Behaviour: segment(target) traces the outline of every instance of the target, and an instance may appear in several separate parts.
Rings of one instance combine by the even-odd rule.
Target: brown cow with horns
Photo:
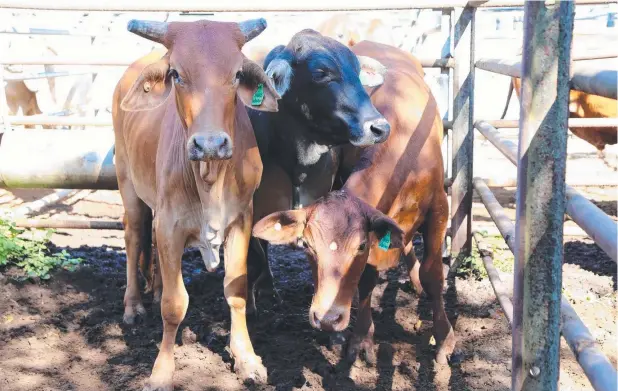
[[[367,41],[353,45],[352,50],[357,56],[365,56],[376,60],[386,67],[383,85],[367,88],[372,103],[391,125],[391,134],[384,143],[362,148],[345,146],[341,171],[346,180],[341,191],[334,192],[304,208],[273,213],[260,220],[253,228],[253,235],[275,244],[298,243],[305,247],[312,267],[315,289],[309,319],[313,327],[327,331],[342,331],[348,326],[352,301],[357,287],[359,295],[358,318],[347,351],[347,358],[353,362],[362,350],[367,360],[375,362],[373,343],[374,326],[371,311],[371,294],[377,283],[378,271],[395,267],[402,255],[408,265],[411,282],[418,294],[424,290],[432,301],[433,319],[433,333],[438,344],[436,360],[443,365],[452,353],[456,342],[452,327],[446,315],[442,295],[444,280],[441,247],[448,221],[448,205],[444,185],[441,145],[443,126],[436,102],[424,80],[421,64],[410,54],[389,46]],[[417,229],[422,233],[424,246],[424,261],[419,265],[414,253],[412,238]]]
[[[116,87],[113,104],[117,176],[125,210],[125,237],[127,256],[127,286],[125,296],[125,322],[132,323],[136,316],[145,313],[140,297],[137,275],[138,259],[148,265],[151,254],[152,211],[156,211],[154,222],[163,286],[161,309],[164,329],[162,342],[152,373],[145,390],[171,390],[175,366],[173,349],[178,328],[186,313],[189,298],[181,276],[181,258],[185,245],[198,247],[209,270],[218,265],[220,245],[224,245],[225,265],[224,293],[231,312],[230,345],[236,371],[242,379],[266,380],[266,370],[253,349],[246,326],[247,265],[246,261],[253,214],[252,196],[261,179],[262,165],[252,127],[243,103],[259,110],[276,111],[279,97],[263,70],[240,53],[242,46],[267,28],[264,18],[237,23],[226,23],[207,21],[169,23],[132,20],[128,25],[129,31],[165,46],[168,51],[161,57],[151,53],[130,66]]]

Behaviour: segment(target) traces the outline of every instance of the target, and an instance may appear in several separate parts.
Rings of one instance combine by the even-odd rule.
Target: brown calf
[[[433,333],[438,344],[437,361],[444,364],[454,349],[455,337],[444,309],[442,294],[444,280],[441,247],[447,226],[448,206],[443,186],[443,162],[440,148],[443,126],[434,98],[424,81],[422,67],[413,56],[393,47],[365,41],[352,47],[355,54],[374,58],[388,68],[383,85],[368,89],[372,102],[391,124],[391,134],[385,143],[363,148],[345,147],[342,170],[350,174],[341,191],[332,193],[314,204],[299,210],[273,213],[258,222],[253,229],[254,236],[279,244],[299,241],[305,245],[314,273],[315,293],[310,312],[310,322],[316,328],[339,331],[349,324],[351,302],[357,286],[359,293],[358,319],[347,351],[349,359],[355,359],[362,349],[369,360],[375,359],[373,348],[373,323],[371,313],[371,293],[377,282],[378,271],[396,266],[401,255],[409,266],[411,283],[419,294],[424,289],[432,301],[433,315]],[[411,239],[416,231],[422,232],[424,244],[424,258],[420,266],[415,257]]]
[[[261,179],[262,165],[254,134],[243,103],[264,111],[276,111],[278,96],[262,69],[241,54],[242,45],[266,29],[265,19],[237,23],[222,23],[209,21],[161,23],[132,20],[128,26],[129,31],[164,45],[168,49],[164,55],[154,53],[139,60],[130,66],[116,87],[113,104],[117,174],[125,211],[125,237],[127,256],[127,286],[125,296],[125,322],[133,324],[136,315],[145,313],[140,296],[137,277],[137,262],[141,259],[144,265],[150,264],[152,212],[156,211],[154,222],[163,288],[161,306],[164,330],[162,343],[146,390],[171,390],[174,367],[173,347],[178,328],[186,313],[189,298],[181,276],[181,257],[186,246],[198,247],[208,268],[212,269],[219,264],[219,248],[223,244],[225,255],[224,293],[231,312],[231,350],[239,376],[261,381],[266,379],[266,370],[253,349],[246,326],[247,265],[246,260],[253,215],[252,196]]]

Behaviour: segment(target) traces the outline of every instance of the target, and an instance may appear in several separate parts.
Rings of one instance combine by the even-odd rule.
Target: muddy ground
[[[378,363],[374,368],[359,361],[349,369],[339,363],[341,345],[331,345],[328,335],[312,329],[306,318],[313,288],[304,254],[277,246],[270,254],[276,283],[284,302],[280,305],[268,300],[259,300],[259,316],[248,321],[255,349],[269,371],[268,386],[249,388],[272,390],[508,390],[510,383],[510,331],[487,279],[471,276],[450,278],[445,291],[447,310],[458,337],[459,362],[442,367],[433,361],[434,347],[430,343],[431,315],[427,301],[412,292],[403,266],[382,274],[375,292],[374,309]],[[122,324],[122,300],[125,282],[125,253],[121,231],[66,231],[57,232],[52,239],[55,245],[85,260],[77,272],[56,272],[50,281],[16,281],[14,269],[0,270],[0,391],[45,390],[139,390],[149,375],[162,333],[162,325],[158,306],[152,305],[150,295],[145,297],[149,315],[141,325],[129,327]],[[232,363],[226,348],[229,331],[229,311],[222,292],[223,272],[206,273],[197,251],[187,250],[184,257],[183,271],[190,298],[189,310],[178,337],[176,390],[238,390],[246,388],[231,370]],[[587,238],[566,238],[564,274],[565,293],[614,365],[616,361],[616,265]],[[41,216],[104,218],[118,218],[123,210],[117,193],[98,191],[45,210]],[[567,346],[562,342],[561,390],[587,390],[591,388]],[[508,269],[511,256],[500,239],[489,237],[501,269]],[[41,192],[17,192],[2,196],[8,204],[39,196]],[[514,208],[514,189],[496,189],[501,202],[510,209]],[[616,217],[615,199],[610,201],[613,190],[598,204]],[[481,223],[487,218],[475,202],[475,219]],[[423,248],[417,238],[417,253]]]

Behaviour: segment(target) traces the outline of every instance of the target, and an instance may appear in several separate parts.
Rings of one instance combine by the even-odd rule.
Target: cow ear
[[[384,77],[387,71],[386,67],[378,61],[370,57],[362,56],[357,56],[359,61],[361,70],[360,69],[359,77],[363,86],[370,87],[375,87],[381,85],[384,81]]]
[[[391,218],[374,208],[367,205],[366,214],[368,221],[369,231],[375,234],[379,241],[379,247],[384,250],[399,248],[403,248],[403,231]]]
[[[267,241],[273,244],[289,244],[294,242],[299,238],[303,237],[303,233],[306,223],[307,212],[304,208],[299,210],[292,210],[273,213],[265,217],[253,226],[253,236]]]
[[[238,89],[238,94],[244,104],[256,110],[274,112],[278,112],[278,105],[277,101],[281,97],[275,90],[270,80],[264,71],[257,63],[245,58],[243,62],[241,76]]]
[[[284,50],[281,54],[271,59],[267,56],[265,63],[266,69],[266,73],[273,82],[275,89],[280,96],[282,96],[287,92],[290,87],[293,75],[293,71],[290,60]]]
[[[121,103],[121,109],[125,111],[140,111],[153,109],[161,105],[166,100],[170,93],[172,85],[171,76],[169,70],[169,56],[165,56],[158,61],[144,68]]]

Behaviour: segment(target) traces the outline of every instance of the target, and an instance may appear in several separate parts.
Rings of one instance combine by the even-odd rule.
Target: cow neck
[[[320,144],[306,136],[312,131],[309,125],[282,110],[277,113],[275,121],[275,137],[278,139],[274,153],[277,161],[287,173],[294,187],[298,188],[302,185],[314,165],[318,163],[323,155],[329,152],[332,146]],[[296,188],[294,194],[298,193]]]

